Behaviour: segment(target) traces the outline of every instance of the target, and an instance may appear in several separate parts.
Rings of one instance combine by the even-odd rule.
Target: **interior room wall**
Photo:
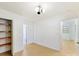
[[[57,16],[56,18],[51,18],[50,20],[50,18],[45,20],[37,21],[34,25],[34,43],[36,43],[45,47],[52,48],[50,49],[60,50],[61,49],[60,45],[61,47],[61,43],[60,30],[60,17],[59,20]]]

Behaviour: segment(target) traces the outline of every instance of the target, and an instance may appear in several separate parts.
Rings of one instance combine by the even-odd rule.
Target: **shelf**
[[[1,44],[0,46],[11,45],[11,43],[7,43],[5,44]]]
[[[7,33],[11,33],[11,31],[0,31],[0,33],[4,33],[3,32]]]
[[[0,38],[1,39],[11,39],[11,37],[2,37],[4,38]]]
[[[0,36],[1,34],[0,39],[0,46],[1,50],[0,48],[0,54],[2,49],[3,53],[4,52],[11,50],[12,38],[12,21],[8,19],[0,18]]]
[[[4,25],[8,26],[12,24],[8,24],[0,23],[0,25]]]

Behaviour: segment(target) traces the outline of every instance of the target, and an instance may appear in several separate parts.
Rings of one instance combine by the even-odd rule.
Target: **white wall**
[[[49,48],[57,50],[60,50],[61,46],[60,48],[61,44],[60,46],[61,42],[60,33],[60,19],[56,19],[58,18],[54,19],[52,18],[51,20],[50,18],[46,20],[41,20],[35,23],[34,32],[34,43],[36,43]]]

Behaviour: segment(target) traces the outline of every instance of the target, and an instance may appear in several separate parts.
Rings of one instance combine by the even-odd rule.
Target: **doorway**
[[[61,29],[62,35],[61,33],[62,37],[62,51],[63,55],[68,56],[76,55],[76,48],[74,47],[76,47],[75,43],[76,39],[76,29],[75,20],[69,19],[71,20],[63,20],[61,23]]]
[[[0,56],[11,56],[12,54],[12,20],[1,18],[0,19]]]

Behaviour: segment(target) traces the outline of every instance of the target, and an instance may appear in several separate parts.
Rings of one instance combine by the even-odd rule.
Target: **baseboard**
[[[52,48],[48,46],[46,46],[43,44],[36,42],[33,43],[36,44],[47,48],[53,50],[60,51],[62,49],[60,48],[61,49]]]
[[[32,44],[37,45],[44,48],[49,49],[52,51],[53,50],[59,52],[61,50],[52,49],[43,45],[36,43],[32,43],[29,45],[34,45]]]
[[[22,56],[23,54],[23,50],[20,50],[22,51],[16,52],[12,55],[14,56]]]

